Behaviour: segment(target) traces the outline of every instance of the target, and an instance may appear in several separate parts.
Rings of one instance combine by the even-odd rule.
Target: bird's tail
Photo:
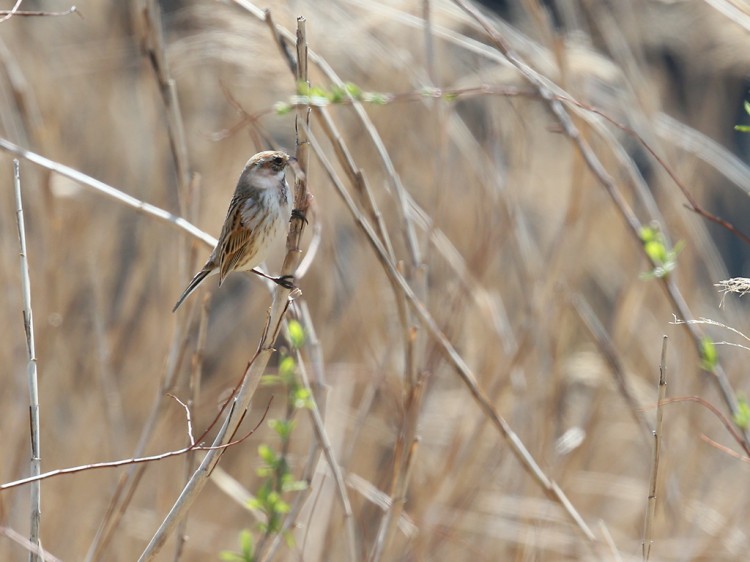
[[[204,267],[203,269],[196,274],[180,297],[174,306],[172,312],[174,313],[182,303],[200,284],[208,275],[214,271],[213,269]]]

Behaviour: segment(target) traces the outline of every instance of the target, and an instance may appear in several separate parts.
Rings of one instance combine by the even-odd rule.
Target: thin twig
[[[732,449],[715,441],[704,434],[700,434],[700,438],[711,446],[728,455],[736,459],[746,463],[750,463],[750,457],[738,453]]]
[[[25,149],[3,138],[0,138],[0,149],[22,158],[39,166],[57,173],[82,185],[93,189],[98,192],[130,207],[137,211],[183,230],[212,248],[216,246],[217,240],[213,237],[198,228],[188,221],[154,205],[147,203],[72,168],[51,160],[31,151]]]
[[[655,428],[653,432],[653,451],[647,508],[645,518],[642,548],[643,560],[646,562],[649,560],[652,544],[652,526],[655,513],[656,503],[656,493],[662,431],[663,409],[663,403],[666,396],[666,359],[668,338],[665,334],[663,337],[659,374],[658,397]]]
[[[23,0],[17,0],[12,9],[8,11],[5,11],[2,18],[0,18],[0,23],[2,23],[6,21],[15,15],[18,11]]]
[[[750,341],[750,337],[749,337],[737,329],[714,320],[707,318],[700,317],[700,318],[692,320],[682,320],[675,318],[670,324],[678,325],[683,324],[692,324],[713,326],[725,329],[741,337],[747,341]]]
[[[228,448],[240,444],[253,435],[263,422],[268,412],[271,402],[269,401],[262,416],[254,427],[240,438],[229,440],[224,443],[205,446],[200,443],[179,449],[154,455],[93,463],[55,470],[40,474],[37,476],[25,478],[5,483],[0,485],[0,492],[13,488],[35,483],[43,480],[59,476],[73,474],[96,469],[113,468],[135,464],[145,464],[183,455],[191,451],[207,451],[211,453],[218,451],[223,451]]]
[[[572,294],[569,299],[575,312],[581,320],[610,366],[616,385],[636,423],[642,431],[642,435],[646,437],[654,433],[649,423],[644,416],[626,377],[626,372],[621,360],[619,352],[589,304],[580,294]]]
[[[23,16],[29,17],[46,16],[64,16],[74,14],[74,13],[80,17],[83,18],[82,14],[75,5],[64,11],[50,11],[28,10],[0,10],[0,16],[5,16],[0,22],[1,23],[12,17]]]
[[[0,526],[0,535],[4,536],[14,542],[31,552],[37,553],[44,562],[62,562],[61,560],[42,548],[29,542],[25,537],[13,529],[5,526]]]
[[[297,63],[297,58],[292,53],[287,44],[281,39],[269,8],[264,11],[264,20],[271,32],[274,41],[295,78],[297,78],[300,74]],[[307,75],[306,70],[303,75]]]
[[[191,411],[195,410],[199,405],[202,377],[203,357],[207,340],[208,324],[208,317],[210,296],[206,295],[203,299],[201,308],[197,342],[191,363],[191,373],[189,381],[189,398],[188,403],[185,407],[188,425],[188,435],[191,445],[194,441],[190,420]],[[185,517],[178,526],[174,560],[176,562],[180,559],[187,539],[187,517]],[[192,450],[185,456],[185,479],[189,481],[190,475],[194,472],[196,461],[195,454]]]
[[[665,399],[661,403],[665,405],[684,402],[694,402],[702,406],[711,412],[721,423],[725,429],[744,451],[747,456],[750,456],[750,448],[737,429],[735,424],[723,413],[714,405],[705,399],[699,396],[683,396]]]
[[[161,20],[161,10],[156,0],[147,0],[143,9],[143,14],[145,29],[144,46],[158,82],[167,120],[170,144],[177,173],[179,186],[178,193],[181,214],[185,215],[187,208],[187,194],[190,181],[190,168],[185,131],[178,99],[175,81],[171,76],[166,56],[166,48],[163,28]]]
[[[608,546],[612,555],[613,562],[624,562],[621,555],[617,548],[611,533],[606,525],[603,520],[599,520],[599,526],[605,542]]]
[[[37,362],[35,346],[33,317],[31,303],[31,291],[21,191],[20,166],[18,159],[14,159],[13,164],[17,222],[20,251],[21,283],[23,302],[23,320],[26,339],[28,360],[27,367],[27,380],[29,392],[31,457],[30,462],[30,477],[38,477],[41,471],[40,434],[40,411],[38,389]],[[38,480],[31,485],[31,522],[29,540],[31,544],[40,550],[41,487]],[[35,562],[39,560],[38,551],[29,550],[30,562]]]
[[[407,491],[419,441],[415,433],[418,410],[418,405],[409,402],[421,402],[421,396],[415,399],[412,394],[407,401],[406,407],[407,411],[405,415],[407,421],[404,422],[406,436],[400,437],[397,443],[394,463],[394,476],[392,484],[393,491],[390,502],[381,521],[375,541],[369,557],[369,562],[379,562],[386,552],[398,523],[402,520]],[[422,394],[424,386],[420,384],[412,385],[412,390]]]
[[[186,422],[186,429],[188,440],[189,445],[195,445],[195,440],[193,435],[192,418],[190,406],[183,401],[178,397],[171,393],[166,393],[168,397],[174,400],[182,407],[185,412]]]

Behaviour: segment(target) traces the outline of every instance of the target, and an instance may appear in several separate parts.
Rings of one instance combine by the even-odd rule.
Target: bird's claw
[[[272,279],[275,283],[289,290],[293,290],[295,288],[294,281],[294,275],[283,275]]]
[[[291,213],[291,218],[295,218],[302,221],[306,224],[308,224],[308,221],[303,211],[299,209],[293,209]]]

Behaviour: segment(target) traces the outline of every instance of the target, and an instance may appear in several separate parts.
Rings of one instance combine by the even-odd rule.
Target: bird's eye
[[[281,157],[277,156],[273,158],[272,163],[275,168],[279,168],[283,167],[284,163],[284,161]]]

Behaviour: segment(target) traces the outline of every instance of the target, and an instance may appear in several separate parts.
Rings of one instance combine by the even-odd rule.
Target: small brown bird
[[[228,209],[218,242],[204,266],[193,278],[173,308],[173,313],[206,277],[219,273],[219,286],[231,271],[249,271],[262,262],[275,241],[286,234],[291,214],[291,193],[285,178],[285,169],[292,158],[288,154],[278,151],[266,151],[253,155],[244,167]],[[291,276],[267,277],[288,288],[292,287]]]

